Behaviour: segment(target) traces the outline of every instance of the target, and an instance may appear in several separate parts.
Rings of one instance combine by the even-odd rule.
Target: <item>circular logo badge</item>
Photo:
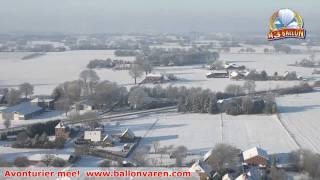
[[[289,9],[281,9],[273,14],[270,19],[270,30],[274,30],[287,29],[302,29],[303,27],[303,21],[300,15],[296,12]]]

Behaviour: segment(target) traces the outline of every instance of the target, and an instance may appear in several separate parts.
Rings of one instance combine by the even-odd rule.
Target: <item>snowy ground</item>
[[[171,67],[161,67],[154,70],[156,72],[171,74],[173,74],[178,77],[179,81],[162,84],[164,86],[168,86],[170,85],[175,86],[198,87],[200,87],[204,89],[208,88],[214,91],[224,91],[226,87],[230,84],[234,84],[243,85],[244,81],[243,80],[235,81],[237,80],[232,80],[228,78],[206,78],[206,73],[210,71],[202,68],[200,64],[195,66],[191,66]],[[301,82],[298,81],[256,81],[256,90],[260,91],[261,90],[266,90],[287,87],[297,85]]]
[[[105,59],[107,58],[120,59],[132,61],[135,57],[117,57],[113,54],[114,50],[95,50],[91,51],[77,51],[55,52],[50,52],[43,56],[28,60],[21,60],[22,57],[31,53],[21,52],[0,52],[0,87],[14,87],[24,82],[29,82],[35,85],[35,94],[51,94],[53,89],[59,84],[66,81],[77,80],[80,72],[85,69],[89,61],[95,59]],[[298,55],[292,54],[288,55],[282,54],[264,54],[260,53],[252,54],[226,53],[220,53],[220,59],[224,61],[228,61],[247,66],[249,68],[260,70],[266,70],[269,74],[273,74],[276,70],[280,75],[287,71],[296,71],[299,75],[310,76],[313,69],[307,68],[286,66],[309,56],[306,54]],[[167,73],[175,74],[181,80],[177,82],[164,84],[166,86],[171,85],[178,86],[197,87],[208,88],[217,91],[223,91],[228,84],[243,84],[243,81],[235,81],[227,79],[206,79],[205,74],[209,71],[199,66],[167,67],[159,67],[155,68],[154,72]],[[129,75],[128,70],[116,71],[109,69],[100,69],[96,71],[102,80],[109,80],[128,87],[132,86],[134,81]],[[269,81],[267,82],[257,82],[257,90],[264,90],[273,89],[279,87],[285,87],[299,84],[295,81],[291,82],[275,82]],[[145,77],[143,76],[137,80],[139,82]]]
[[[320,111],[320,93],[318,90],[317,92],[304,94],[283,96],[277,99],[281,119],[284,124],[293,135],[298,142],[302,148],[309,149],[315,152],[320,153],[320,134],[319,129],[320,123],[319,119]]]
[[[255,115],[231,116],[223,114],[223,129],[220,115],[168,113],[167,114],[146,116],[142,117],[134,117],[121,120],[119,126],[114,122],[108,124],[106,130],[110,133],[119,133],[128,127],[138,136],[144,137],[140,143],[152,145],[152,142],[159,141],[161,146],[168,146],[172,145],[177,146],[182,145],[186,146],[191,153],[202,155],[217,144],[222,142],[234,145],[244,150],[256,146],[262,147],[271,153],[289,152],[297,149],[297,146],[282,126],[274,115]]]
[[[133,57],[116,57],[113,50],[93,50],[91,51],[77,51],[55,52],[50,52],[43,56],[37,58],[26,60],[21,60],[22,57],[31,53],[24,53],[16,52],[12,53],[4,52],[0,52],[0,87],[6,87],[15,86],[24,82],[29,82],[36,85],[35,94],[50,94],[55,86],[63,82],[78,79],[79,73],[86,68],[86,66],[90,60],[97,59],[107,59],[107,58],[128,60],[130,61],[134,59]],[[108,80],[117,81],[117,79],[113,80],[116,77],[120,77],[118,81],[122,81],[123,75],[119,74],[118,71],[112,71],[111,69],[109,73],[100,75],[102,80]]]

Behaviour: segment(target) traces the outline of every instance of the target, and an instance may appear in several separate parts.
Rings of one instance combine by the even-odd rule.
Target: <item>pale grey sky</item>
[[[305,27],[309,33],[320,31],[320,24],[319,20],[320,12],[320,1],[316,0],[219,0],[0,0],[0,33],[9,32],[52,32],[75,33],[87,33],[128,32],[188,32],[193,31],[216,32],[226,31],[227,32],[253,32],[262,33],[267,32],[268,20],[272,13],[277,10],[283,8],[289,8],[298,11],[302,16],[305,22]]]

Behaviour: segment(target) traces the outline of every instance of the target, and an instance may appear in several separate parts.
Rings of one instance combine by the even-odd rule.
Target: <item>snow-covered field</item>
[[[50,52],[43,56],[28,60],[21,60],[21,58],[30,53],[20,52],[4,52],[0,53],[0,87],[14,87],[24,82],[29,82],[35,85],[35,94],[51,94],[54,87],[63,82],[78,79],[79,73],[86,68],[86,66],[90,60],[111,58],[116,59],[134,60],[134,57],[117,57],[113,54],[114,50],[94,50],[92,51],[77,51],[55,52]],[[307,57],[307,54],[302,55],[268,54],[244,54],[220,53],[220,60],[236,62],[238,64],[245,65],[250,68],[260,70],[266,70],[270,75],[276,71],[281,74],[288,70],[295,71],[300,75],[306,76],[310,76],[313,69],[307,68],[288,66],[287,65]],[[228,84],[243,84],[243,81],[235,81],[227,79],[206,79],[205,74],[209,71],[199,66],[184,66],[182,67],[161,67],[155,68],[154,72],[169,73],[175,74],[181,80],[177,82],[164,84],[166,86],[171,85],[178,86],[197,87],[208,88],[214,91],[223,91]],[[108,69],[100,69],[96,71],[102,80],[109,80],[128,87],[133,86],[133,80],[129,75],[128,70],[116,71]],[[265,90],[290,86],[298,84],[296,81],[288,82],[275,82],[269,81],[267,82],[257,82],[257,90]],[[141,77],[138,82],[145,78]]]
[[[146,116],[144,117],[132,117],[129,119],[120,121],[120,125],[115,125],[114,121],[106,127],[109,133],[120,132],[127,128],[129,128],[138,136],[144,137],[141,144],[148,144],[152,145],[152,142],[159,141],[161,146],[168,146],[172,145],[176,146],[183,145],[187,147],[190,152],[202,155],[217,144],[221,142],[231,144],[244,150],[256,146],[264,148],[271,153],[289,152],[297,149],[297,146],[292,139],[281,125],[275,116],[261,115],[256,115],[230,116],[223,113],[223,129],[222,127],[221,115],[199,114],[166,113],[166,114]]]
[[[305,68],[301,67],[287,66],[289,64],[293,64],[297,61],[300,61],[305,58],[309,58],[310,55],[306,54],[237,54],[227,53],[223,53],[221,54],[220,55],[220,60],[232,62],[237,64],[244,65],[248,68],[253,69],[255,69],[259,71],[265,70],[267,73],[272,75],[275,72],[279,72],[277,73],[282,74],[286,71],[296,71],[298,75],[306,76],[310,76],[313,70],[312,68]]]
[[[179,81],[164,84],[164,86],[170,86],[168,85],[177,86],[196,87],[200,87],[204,89],[210,89],[214,91],[224,91],[226,87],[230,84],[234,84],[243,85],[244,81],[240,80],[238,81],[227,78],[206,78],[206,73],[210,71],[202,68],[201,65],[192,66],[170,67],[159,67],[153,71],[161,73],[173,74],[178,77]],[[301,82],[298,81],[256,81],[256,90],[260,91],[261,90],[266,90],[287,87],[297,85]]]
[[[320,93],[318,90],[317,92],[304,94],[283,96],[277,99],[278,106],[280,111],[280,115],[281,119],[284,124],[293,135],[298,142],[302,148],[309,149],[315,152],[320,153],[320,133],[319,129],[320,123]]]
[[[0,52],[0,86],[2,87],[15,86],[24,82],[29,82],[36,85],[35,90],[35,94],[51,94],[51,93],[55,86],[63,82],[78,79],[79,73],[86,68],[86,66],[90,60],[97,59],[107,59],[107,58],[128,60],[130,61],[134,59],[133,57],[116,57],[113,50],[94,50],[90,51],[77,51],[55,52],[50,52],[43,56],[27,60],[21,60],[22,57],[31,53],[9,52]],[[102,80],[119,81],[124,81],[123,77],[129,77],[129,75],[124,76],[121,72],[109,70],[103,70],[100,75]]]

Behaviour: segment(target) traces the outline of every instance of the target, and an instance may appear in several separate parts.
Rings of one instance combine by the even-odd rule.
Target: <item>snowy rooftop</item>
[[[269,159],[268,156],[267,152],[264,150],[260,148],[256,147],[253,148],[248,150],[247,150],[243,152],[243,158],[244,160],[251,159],[253,157],[259,156],[265,158],[265,159]]]
[[[63,122],[59,122],[56,126],[55,128],[65,128],[65,124],[64,126]]]
[[[21,114],[28,114],[36,112],[42,110],[42,108],[38,106],[34,105],[33,105],[29,102],[25,102],[18,104],[19,105],[9,107],[1,111],[4,112],[10,113],[13,112],[17,112]]]
[[[208,165],[202,161],[199,160],[193,164],[189,170],[191,172],[201,173],[205,173],[209,175],[210,175],[211,171],[212,173],[212,168]]]
[[[127,132],[131,137],[135,137],[135,135],[130,129],[126,129],[122,134],[121,136],[124,136]]]

